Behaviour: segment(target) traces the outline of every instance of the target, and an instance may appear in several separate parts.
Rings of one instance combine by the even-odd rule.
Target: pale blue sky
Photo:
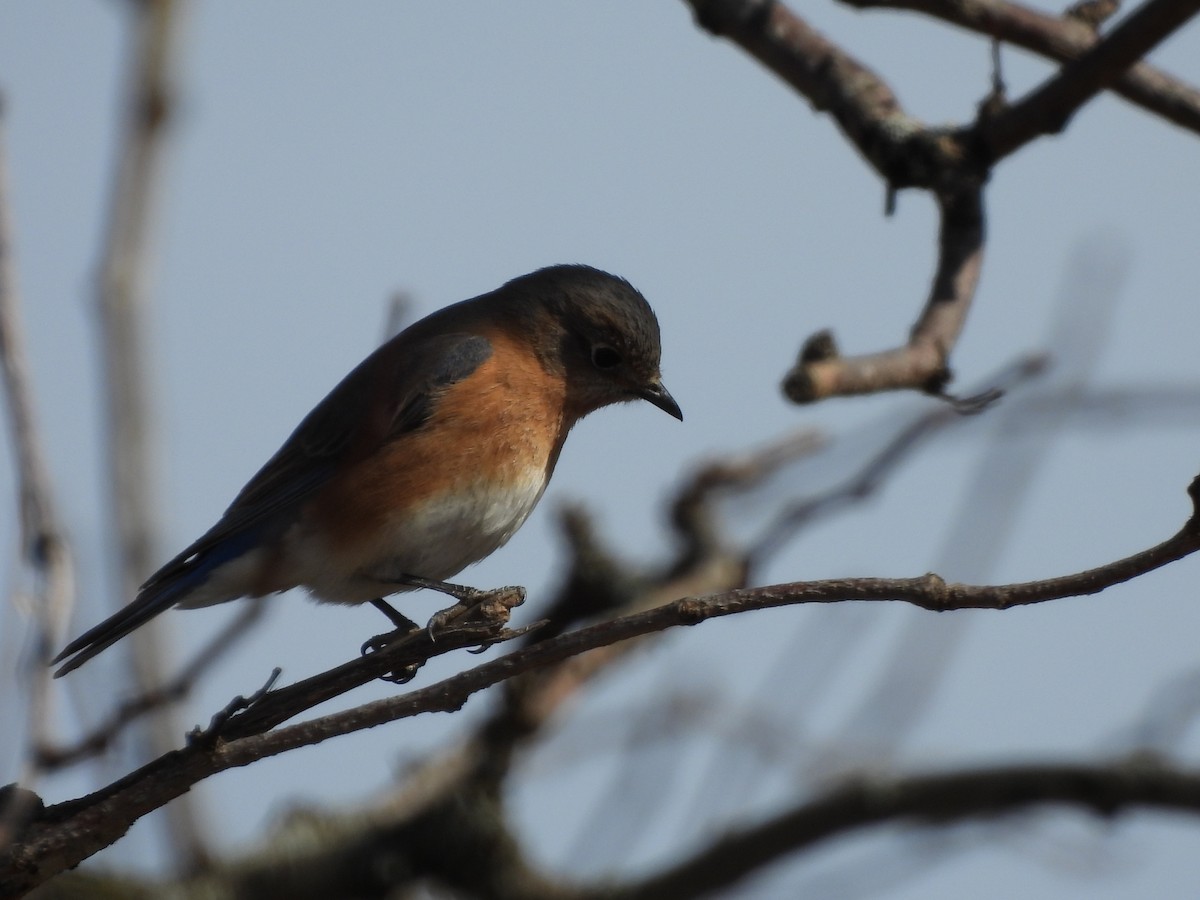
[[[576,429],[541,509],[510,546],[463,576],[476,585],[525,583],[534,601],[553,587],[561,552],[553,511],[570,499],[587,503],[611,542],[632,557],[651,561],[668,546],[661,500],[695,462],[812,424],[845,434],[865,422],[932,401],[894,395],[797,409],[783,402],[777,383],[808,333],[832,325],[848,353],[878,349],[904,337],[928,286],[936,225],[927,196],[902,193],[895,217],[883,218],[884,189],[831,125],[742,52],[697,30],[681,2],[357,4],[194,2],[185,21],[179,108],[158,236],[154,328],[163,439],[165,558],[203,531],[305,413],[380,338],[388,295],[406,288],[425,312],[547,263],[584,261],[625,275],[647,295],[663,323],[665,379],[687,415],[682,426],[648,406],[604,410]],[[871,760],[871,749],[841,747],[850,719],[906,628],[963,630],[932,707],[887,763],[901,770],[1022,758],[1099,758],[1168,678],[1197,665],[1194,560],[1098,597],[955,621],[896,607],[793,609],[723,621],[675,634],[586,701],[520,784],[517,813],[538,858],[582,872],[655,861],[733,822],[789,802],[803,781],[754,782],[720,812],[698,812],[711,760],[755,767],[720,733],[682,760],[659,748],[638,756],[644,775],[678,765],[681,779],[632,849],[604,839],[601,800],[612,791],[611,762],[578,750],[591,739],[623,745],[622,726],[660,692],[712,691],[726,727],[750,706],[793,728],[797,761],[816,749]],[[1196,247],[1200,142],[1108,96],[1087,107],[1064,136],[1039,142],[997,170],[988,193],[990,242],[977,304],[952,363],[963,386],[1047,341],[1081,246],[1087,268],[1114,259],[1123,278],[1111,334],[1095,370],[1098,385],[1197,383]],[[0,2],[0,62],[20,275],[43,423],[84,586],[77,628],[95,622],[105,609],[93,285],[111,171],[125,41],[117,2]],[[1166,538],[1188,514],[1184,487],[1200,469],[1197,421],[1122,430],[1067,427],[1045,455],[994,570],[979,574],[948,541],[1000,410],[908,465],[877,500],[808,534],[763,574],[772,582],[847,574],[913,576],[934,567],[949,577],[1025,580],[1098,564]],[[829,890],[824,873],[869,861],[886,898],[1191,896],[1200,891],[1195,821],[1138,815],[1107,829],[1080,818],[989,834],[962,854],[939,855],[939,841],[872,837],[793,864],[779,881],[748,886],[746,896],[768,896],[783,885]],[[294,803],[348,804],[384,786],[396,762],[449,739],[457,720],[425,717],[215,777],[197,792],[219,818],[222,847],[233,848]],[[889,80],[910,112],[930,122],[962,122],[988,88],[987,43],[913,16],[854,14],[828,2],[795,6]],[[187,708],[190,723],[257,686],[275,663],[296,679],[343,660],[382,625],[374,610],[327,609],[290,596],[278,600],[269,626],[229,659]],[[817,696],[764,696],[763,680],[813,628],[864,634]],[[1155,62],[1200,83],[1200,27],[1193,26],[1155,53]],[[167,615],[188,642],[219,628],[228,609]],[[1010,50],[1004,71],[1014,94],[1036,84],[1050,69]],[[101,658],[86,669],[88,695],[103,698],[120,677],[115,660]],[[152,816],[100,860],[130,862],[158,826]],[[780,490],[817,491],[824,468],[801,469]],[[21,619],[9,610],[0,647],[11,666]],[[82,776],[44,784],[49,801],[85,790]],[[1099,853],[1112,855],[1101,881],[1073,875]],[[463,654],[429,668],[425,681],[475,662]],[[938,861],[912,872],[888,867],[928,852]],[[3,466],[0,499],[12,510],[12,466]],[[1,516],[0,538],[14,546],[12,516]],[[371,686],[345,703],[387,692]],[[437,603],[413,600],[418,618]]]

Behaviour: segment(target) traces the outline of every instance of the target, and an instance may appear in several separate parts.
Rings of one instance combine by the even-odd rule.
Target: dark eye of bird
[[[619,353],[609,346],[601,345],[592,349],[592,361],[595,366],[600,369],[610,369],[618,365],[621,361],[621,357]]]

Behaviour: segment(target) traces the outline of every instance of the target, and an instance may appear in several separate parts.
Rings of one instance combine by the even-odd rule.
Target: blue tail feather
[[[149,578],[133,601],[68,644],[51,663],[55,664],[67,660],[53,675],[57,678],[75,669],[157,615],[174,606],[207,581],[213,571],[244,554],[256,544],[257,533],[250,530],[234,534],[216,544],[198,551],[194,549],[205,539],[198,541]]]

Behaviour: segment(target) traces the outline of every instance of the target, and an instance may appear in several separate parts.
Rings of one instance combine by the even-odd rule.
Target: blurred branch
[[[1100,41],[1096,30],[1075,19],[1049,15],[1007,0],[839,0],[845,4],[861,9],[894,9],[916,11],[1064,63],[1075,60]],[[1183,128],[1200,134],[1200,90],[1143,61],[1132,66],[1107,86],[1109,90]]]
[[[1019,512],[1037,481],[1036,474],[1055,442],[1075,422],[1071,413],[1052,419],[1037,417],[1032,408],[1040,396],[1053,391],[1068,397],[1077,395],[1091,379],[1113,327],[1114,316],[1128,273],[1128,258],[1121,245],[1094,239],[1080,244],[1064,269],[1053,326],[1043,343],[1052,350],[1054,362],[1048,375],[998,408],[990,424],[990,436],[965,485],[958,493],[957,510],[948,521],[945,540],[933,563],[934,571],[952,570],[957,577],[986,582],[993,577],[995,562],[1019,527]],[[843,749],[821,761],[840,772],[861,762],[876,765],[890,757],[916,729],[943,686],[974,617],[937,617],[933,622],[911,610],[888,648],[876,657],[877,675],[870,687],[844,719],[835,745]],[[1011,371],[1006,378],[992,386],[1006,389],[1019,376]]]
[[[153,511],[157,508],[157,467],[152,445],[151,365],[148,361],[145,311],[149,305],[147,283],[152,252],[150,245],[165,150],[165,129],[174,103],[167,83],[175,4],[168,0],[129,4],[136,12],[137,41],[131,69],[126,127],[121,146],[104,253],[97,281],[99,319],[101,324],[112,477],[112,501],[119,533],[123,596],[132,596],[155,559]]]
[[[163,685],[123,701],[112,714],[89,733],[67,747],[46,742],[35,748],[36,761],[42,770],[53,770],[71,765],[104,752],[128,726],[148,713],[185,698],[203,674],[231,649],[240,639],[246,637],[265,611],[264,598],[247,599],[236,615],[209,641],[177,675]]]
[[[129,64],[122,134],[105,240],[96,284],[104,378],[109,497],[117,540],[118,598],[131,598],[160,555],[156,546],[160,487],[153,394],[155,379],[147,341],[150,268],[167,144],[167,128],[175,108],[172,84],[182,0],[129,0],[134,45]],[[167,816],[173,839],[169,842],[181,866],[190,869],[203,865],[208,854],[194,797],[172,806]],[[129,642],[139,692],[149,694],[165,681],[160,623],[150,623]],[[169,706],[158,706],[147,722],[146,733],[152,756],[164,753],[174,746],[180,727]]]
[[[1068,413],[1072,416],[1074,429],[1092,428],[1101,431],[1109,431],[1116,423],[1157,428],[1190,428],[1200,417],[1200,386],[1165,384],[1152,386],[1123,386],[1092,388],[1076,392],[1048,392],[1030,400],[1028,411],[1032,420],[1028,427],[1040,427],[1039,421],[1055,421]]]
[[[945,827],[972,820],[1010,816],[1048,805],[1070,806],[1109,820],[1123,812],[1142,809],[1200,814],[1200,773],[1178,768],[1141,753],[1105,764],[1059,763],[987,767],[924,775],[850,776],[818,796],[753,826],[725,834],[669,869],[628,883],[572,884],[546,876],[527,858],[505,826],[496,798],[481,807],[465,804],[454,794],[430,801],[412,797],[348,816],[306,816],[271,842],[274,849],[171,887],[176,897],[252,896],[261,900],[321,900],[330,896],[391,897],[399,890],[432,881],[467,896],[506,900],[677,900],[713,896],[772,864],[841,835],[900,820],[927,827]],[[79,883],[77,893],[65,884],[62,896],[97,896],[106,880]]]
[[[789,504],[776,519],[752,545],[748,555],[751,565],[760,565],[794,537],[795,533],[811,522],[843,507],[862,501],[877,492],[900,463],[909,458],[922,443],[946,427],[962,421],[962,417],[953,406],[940,406],[916,418],[897,432],[862,468],[843,483],[807,499]],[[1007,393],[1019,384],[1043,374],[1049,364],[1048,356],[1030,355],[1016,361],[991,377],[984,379],[977,394]]]
[[[21,530],[22,565],[33,575],[35,588],[29,600],[33,623],[31,649],[27,659],[28,699],[28,740],[35,746],[49,739],[51,690],[48,663],[64,631],[75,596],[75,568],[67,539],[60,525],[34,407],[34,394],[25,343],[13,250],[13,229],[9,195],[3,101],[0,97],[0,366],[18,487],[18,514]],[[9,828],[9,808],[0,802],[0,844],[4,844]],[[22,781],[30,781],[34,773],[27,772]]]
[[[1194,513],[1175,536],[1148,550],[1080,573],[1039,581],[997,586],[951,585],[933,574],[909,579],[858,578],[796,583],[729,591],[705,597],[689,597],[574,631],[518,650],[421,689],[264,733],[226,739],[239,731],[239,713],[234,713],[228,724],[198,734],[187,747],[167,754],[90,796],[45,807],[0,854],[0,893],[26,890],[117,840],[135,820],[189,790],[195,784],[213,774],[335,737],[427,712],[457,710],[475,693],[520,674],[549,666],[591,650],[680,625],[693,625],[711,618],[794,604],[854,600],[902,600],[928,610],[971,609],[1004,609],[1066,597],[1093,594],[1170,563],[1200,549],[1200,480],[1198,476],[1189,487]],[[480,634],[463,633],[455,639],[468,643],[486,639],[490,627],[495,639],[504,639],[503,620],[491,620],[482,624]],[[391,645],[354,663],[395,666]],[[437,646],[430,641],[426,652],[441,652],[451,640],[439,633]],[[396,641],[397,654],[413,651],[406,641]],[[324,700],[343,691],[327,691]],[[341,677],[337,669],[329,677]]]
[[[385,342],[398,334],[406,327],[414,321],[414,311],[416,307],[415,297],[410,291],[397,289],[390,296],[385,313],[385,318],[381,343]]]
[[[680,596],[724,592],[745,585],[748,568],[746,552],[732,546],[720,533],[715,502],[719,497],[752,489],[790,462],[814,452],[824,441],[812,430],[802,430],[752,453],[703,465],[688,478],[671,503],[672,524],[682,546],[674,562],[655,574],[640,573],[635,566],[621,561],[601,545],[586,514],[580,509],[569,509],[562,522],[573,554],[568,576],[548,610],[549,625],[530,636],[529,644],[545,643],[580,621],[651,609]],[[479,755],[494,781],[501,775],[519,745],[529,741],[571,697],[575,696],[584,685],[627,655],[638,642],[625,641],[595,649],[505,683],[504,700],[476,732]]]
[[[668,871],[635,886],[615,891],[606,896],[629,900],[707,897],[784,857],[846,832],[899,819],[915,820],[919,824],[940,826],[983,817],[990,818],[1045,804],[1071,805],[1108,819],[1127,809],[1143,808],[1200,813],[1200,775],[1139,757],[1103,765],[1028,765],[988,768],[943,774],[889,778],[865,777],[849,779],[821,796],[755,826],[725,836]]]
[[[786,466],[825,447],[826,442],[820,432],[804,429],[758,451],[733,459],[723,460],[704,466],[678,494],[671,507],[672,521],[685,546],[677,567],[683,567],[695,560],[703,559],[725,543],[720,534],[714,500],[719,496],[753,489]],[[755,560],[753,552],[745,554],[745,565],[752,566]]]
[[[571,554],[567,575],[545,612],[547,625],[530,635],[527,644],[545,643],[584,621],[650,609],[681,596],[727,591],[746,584],[747,562],[745,553],[725,540],[719,529],[715,502],[719,497],[752,489],[788,463],[815,451],[823,442],[814,430],[802,430],[752,453],[703,465],[688,477],[670,505],[672,523],[682,545],[673,562],[651,573],[619,558],[599,540],[589,516],[580,508],[567,508],[561,519]],[[502,701],[474,734],[475,756],[493,786],[502,777],[518,748],[531,740],[562,706],[590,681],[629,654],[639,642],[625,641],[595,649],[506,682]]]

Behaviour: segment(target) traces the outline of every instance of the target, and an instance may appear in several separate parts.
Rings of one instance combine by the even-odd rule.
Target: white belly
[[[467,566],[481,560],[506,543],[529,516],[547,485],[543,470],[539,466],[501,492],[481,483],[434,503],[428,503],[403,515],[397,514],[349,559],[342,553],[337,564],[330,564],[335,558],[312,538],[289,541],[288,551],[299,577],[296,582],[322,602],[359,603],[408,589],[395,581],[404,575],[446,581]]]

